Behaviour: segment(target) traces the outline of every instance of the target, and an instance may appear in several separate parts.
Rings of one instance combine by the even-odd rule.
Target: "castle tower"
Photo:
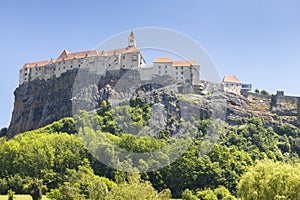
[[[136,47],[136,40],[133,32],[132,30],[128,38],[128,45],[129,49],[131,47]]]

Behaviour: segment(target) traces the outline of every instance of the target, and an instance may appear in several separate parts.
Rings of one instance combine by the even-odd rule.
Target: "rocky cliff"
[[[99,101],[108,98],[108,93],[107,84],[111,87],[115,95],[121,95],[123,91],[128,90],[128,83],[132,83],[139,79],[138,73],[133,71],[128,74],[126,70],[122,70],[106,73],[106,76],[98,76],[87,71],[74,69],[63,74],[59,77],[48,80],[36,80],[20,85],[14,92],[15,97],[14,108],[10,125],[8,131],[8,137],[13,137],[15,134],[39,128],[65,117],[71,116],[80,109],[93,110],[98,106]],[[214,96],[214,101],[220,101],[225,110],[225,121],[232,125],[238,125],[246,123],[253,116],[259,117],[267,124],[273,126],[277,126],[283,123],[290,123],[299,126],[299,113],[300,101],[296,98],[290,98],[263,96],[250,93],[242,95],[221,92]],[[202,111],[208,114],[211,109],[209,106],[212,99],[209,88],[214,87],[204,82],[203,84],[195,88],[194,87],[195,95],[186,95],[184,98],[192,100],[199,106]],[[126,73],[125,78],[118,82],[119,79]],[[149,86],[149,83],[144,84]],[[124,80],[127,84],[123,83]]]
[[[38,128],[60,119],[67,116],[71,116],[72,112],[70,108],[72,105],[71,99],[72,97],[72,87],[77,73],[75,70],[64,74],[59,78],[46,81],[44,80],[35,80],[31,82],[22,84],[16,89],[14,93],[15,97],[14,108],[12,115],[12,117],[8,131],[8,136],[11,137],[18,133]]]
[[[44,80],[34,80],[28,83],[24,83],[17,88],[14,93],[15,98],[14,107],[10,124],[8,129],[7,136],[12,137],[17,134],[27,131],[36,129],[44,126],[65,117],[73,116],[79,109],[92,110],[96,108],[99,100],[99,93],[103,87],[109,84],[113,85],[113,80],[118,80],[126,70],[119,70],[112,73],[112,72],[103,77],[84,69],[74,69],[63,73],[59,78],[52,78],[46,81]]]

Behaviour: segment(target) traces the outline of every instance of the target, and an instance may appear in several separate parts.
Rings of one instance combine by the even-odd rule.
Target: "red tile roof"
[[[183,66],[186,67],[184,66],[198,65],[197,62],[193,61],[188,61],[182,60],[180,61],[173,61],[172,66],[176,66],[174,67],[179,66]]]
[[[223,79],[223,82],[231,83],[235,83],[240,84],[241,82],[233,75],[225,75]]]
[[[29,63],[25,63],[21,70],[25,69],[26,68],[33,68],[37,66],[41,66],[39,67],[44,66],[50,64],[51,64],[52,61],[50,60],[45,60],[47,61],[42,61]]]
[[[26,68],[33,68],[37,66],[43,67],[44,66],[53,63],[59,62],[64,60],[79,59],[91,56],[111,56],[120,54],[131,53],[140,53],[140,51],[135,47],[131,47],[129,48],[124,48],[113,50],[104,51],[100,51],[100,52],[95,50],[79,52],[76,52],[72,53],[67,50],[65,50],[61,53],[57,59],[51,60],[42,61],[29,63],[24,64],[24,66],[20,69],[22,70]]]
[[[176,67],[177,66],[182,66],[184,67],[194,65],[198,65],[198,63],[194,61],[178,60],[180,61],[172,61],[171,58],[167,57],[159,57],[155,59],[154,62],[157,63],[172,63],[172,66]]]
[[[172,62],[172,60],[168,57],[159,57],[155,59],[154,62],[158,62],[163,63],[168,62]]]

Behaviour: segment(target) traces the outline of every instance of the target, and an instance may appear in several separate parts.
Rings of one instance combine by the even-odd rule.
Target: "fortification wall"
[[[300,97],[277,95],[272,96],[253,93],[247,92],[242,92],[242,95],[247,98],[250,102],[251,108],[255,111],[271,111],[271,112],[279,115],[294,116],[300,116]]]
[[[256,111],[270,111],[272,106],[272,97],[268,95],[258,94],[247,92],[242,92],[242,95],[248,99],[250,104],[251,110]]]

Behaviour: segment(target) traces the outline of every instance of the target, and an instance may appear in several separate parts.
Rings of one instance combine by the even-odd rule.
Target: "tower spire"
[[[128,47],[135,47],[136,45],[136,41],[135,36],[133,30],[131,30],[131,32],[128,38]]]

